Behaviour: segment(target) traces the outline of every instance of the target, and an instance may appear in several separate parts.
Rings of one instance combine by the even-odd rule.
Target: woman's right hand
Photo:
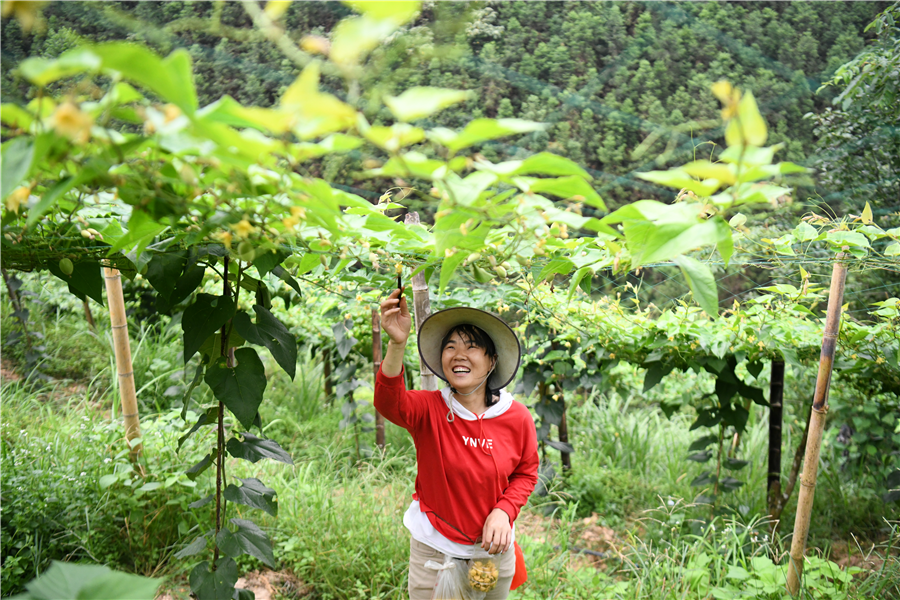
[[[381,320],[382,326],[392,342],[396,344],[405,346],[411,331],[411,317],[406,298],[402,296],[402,289],[395,289],[390,295],[381,302]]]

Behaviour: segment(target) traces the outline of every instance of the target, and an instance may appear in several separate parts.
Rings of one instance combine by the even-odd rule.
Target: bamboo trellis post
[[[837,255],[833,268],[822,347],[810,422],[796,515],[787,576],[787,591],[792,595],[796,595],[800,587],[806,543],[809,530],[823,431],[828,407],[828,398],[837,338],[840,322],[847,268],[843,260],[846,255],[842,252]]]
[[[373,367],[375,378],[381,368],[382,356],[381,322],[379,312],[374,306],[372,309],[372,341]],[[375,413],[375,429],[376,445],[382,449],[385,447],[385,425],[383,416],[376,408]]]
[[[423,273],[420,272],[413,277],[412,281],[414,310],[416,329],[418,331],[425,320],[431,313],[430,306],[429,290]],[[433,391],[438,389],[437,377],[430,371],[422,359],[420,354],[419,358],[421,378],[421,390]],[[410,212],[405,217],[405,224],[410,225],[415,224],[419,224],[420,220],[417,212]]]
[[[115,269],[104,266],[104,274],[111,324],[119,387],[126,439],[129,444],[131,461],[135,461],[140,456],[142,449],[142,444],[131,445],[132,440],[141,436],[133,368],[120,273]]]

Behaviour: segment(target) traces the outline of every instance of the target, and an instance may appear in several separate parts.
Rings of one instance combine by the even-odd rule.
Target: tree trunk
[[[129,443],[131,460],[136,462],[142,451],[142,444],[131,445],[132,440],[141,437],[132,360],[120,274],[116,269],[104,267],[104,274],[117,369],[118,380],[124,423],[126,439]]]
[[[568,444],[569,442],[567,423],[567,413],[564,396],[561,393],[559,401],[563,404],[563,410],[558,428],[559,432],[559,441]],[[561,450],[561,462],[563,473],[569,473],[571,470],[571,454]]]
[[[811,416],[796,516],[787,575],[787,590],[792,595],[796,595],[799,590],[802,574],[806,543],[810,524],[822,437],[828,406],[828,394],[830,386],[837,337],[839,329],[847,268],[843,261],[845,254],[839,253],[833,268],[825,328]]]
[[[372,346],[374,374],[376,378],[382,362],[382,350],[381,329],[380,316],[378,310],[372,307]],[[375,412],[375,423],[376,445],[383,450],[385,446],[385,424],[383,415],[376,409]]]
[[[767,486],[768,512],[771,517],[775,514],[778,498],[781,493],[782,428],[783,418],[784,360],[773,360],[771,364],[770,390],[769,399],[770,404],[769,421],[768,479]]]
[[[420,272],[412,278],[414,313],[417,333],[426,318],[431,315],[429,292],[427,284],[425,280],[424,274]],[[438,389],[438,383],[437,378],[429,369],[420,356],[421,389],[432,391]],[[417,211],[406,214],[405,221],[407,225],[417,224],[420,222]]]
[[[86,319],[88,323],[92,330],[96,330],[95,322],[90,307],[89,302],[86,298],[83,302],[83,307]]]

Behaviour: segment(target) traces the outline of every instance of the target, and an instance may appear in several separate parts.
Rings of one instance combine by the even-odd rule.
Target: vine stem
[[[714,500],[712,506],[711,520],[714,516],[719,494],[719,481],[721,473],[723,448],[724,440],[725,426],[723,422],[720,426],[718,448],[716,479],[714,485]]]
[[[216,538],[223,525],[225,509],[226,508],[222,492],[225,477],[224,468],[224,404],[220,399],[217,409],[216,488],[216,506],[215,529]],[[233,367],[233,355],[228,352],[227,335],[228,323],[224,323],[220,331],[220,344],[221,354],[226,357],[228,367]],[[224,258],[223,297],[228,297],[231,293],[228,279],[229,261],[230,257],[226,254]],[[217,539],[214,544],[214,558],[211,570],[215,570],[219,555]]]

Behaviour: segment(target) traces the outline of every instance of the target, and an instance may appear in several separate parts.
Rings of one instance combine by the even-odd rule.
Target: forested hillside
[[[780,158],[814,166],[819,132],[807,113],[823,113],[839,90],[816,91],[840,65],[855,57],[876,35],[863,29],[888,2],[805,3],[801,2],[669,3],[595,2],[428,2],[417,20],[375,53],[361,77],[360,88],[368,92],[356,102],[365,110],[372,95],[395,93],[418,84],[474,90],[473,99],[434,118],[440,125],[458,126],[476,117],[514,117],[552,123],[552,128],[520,138],[516,144],[490,142],[479,151],[494,161],[549,150],[571,158],[592,171],[597,189],[612,208],[641,197],[665,198],[668,192],[633,177],[633,173],[689,160],[691,155],[716,154],[722,131],[708,129],[718,116],[718,102],[707,92],[713,82],[724,78],[753,91],[769,124],[769,141],[786,145]],[[24,35],[15,19],[3,21],[3,101],[22,102],[25,88],[10,70],[26,55],[55,56],[74,46],[81,37],[95,40],[136,39],[165,52],[184,46],[193,56],[201,105],[228,94],[243,103],[270,107],[299,71],[251,22],[240,2],[55,2],[45,8],[46,27]],[[283,21],[300,48],[316,50],[306,35],[328,36],[331,27],[351,11],[339,3],[293,2]],[[316,173],[335,182],[380,194],[391,182],[362,180],[363,156],[351,154],[325,160]],[[860,198],[815,186],[813,179],[800,186],[798,213],[824,198],[840,213],[859,209]],[[897,184],[872,203],[886,214]],[[340,79],[331,80],[332,91],[346,98]],[[388,120],[388,114],[368,113],[370,121]]]

